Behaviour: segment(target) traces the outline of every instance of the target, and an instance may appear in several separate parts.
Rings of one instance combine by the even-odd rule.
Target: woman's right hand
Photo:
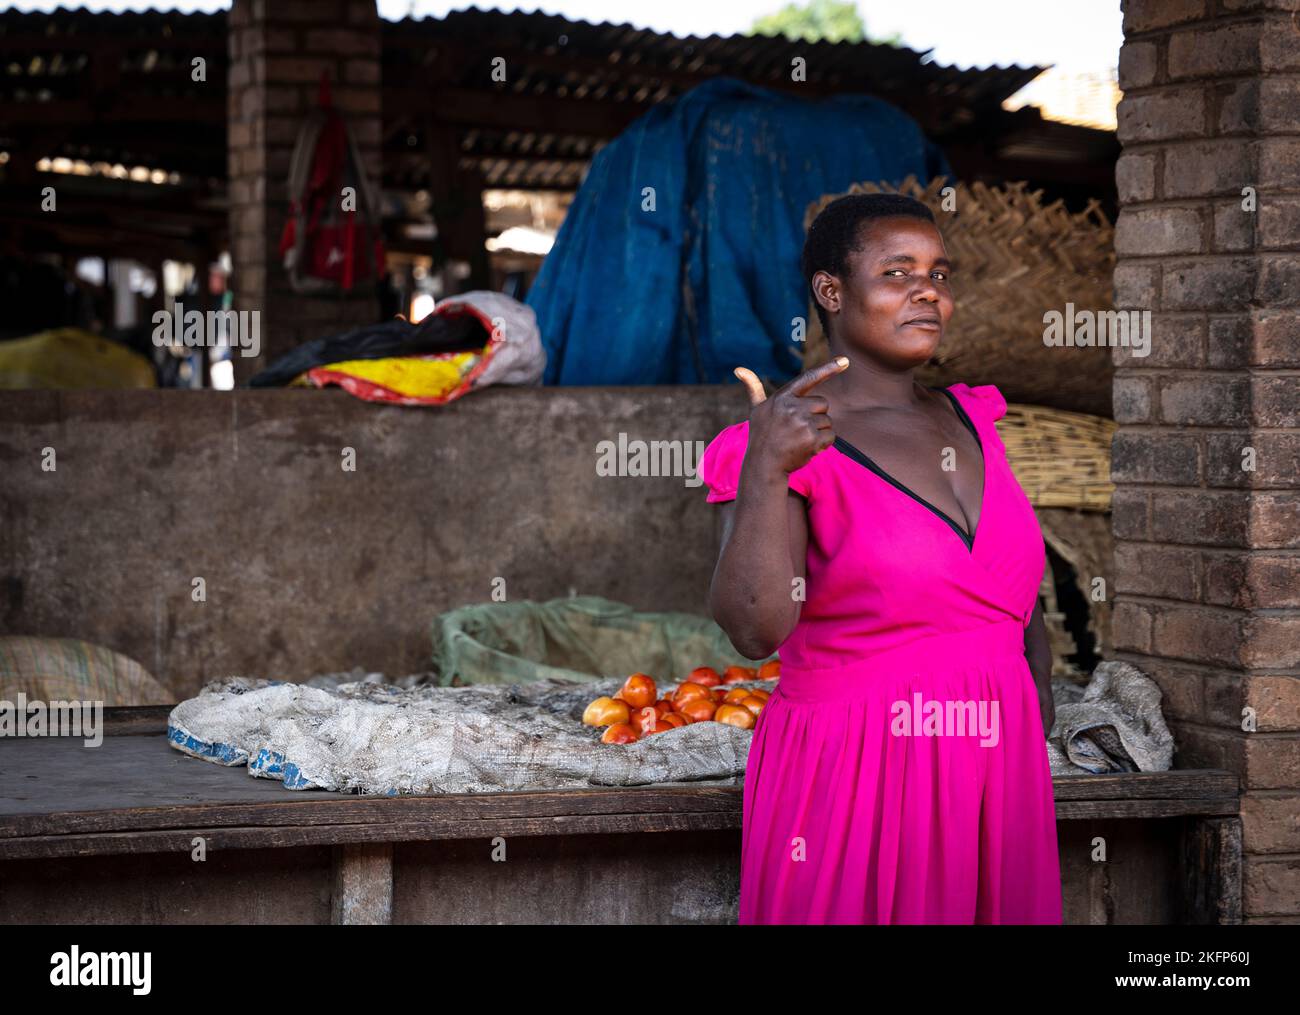
[[[790,381],[768,399],[757,376],[747,368],[737,367],[734,372],[748,390],[751,404],[749,441],[746,458],[762,463],[763,468],[779,469],[788,474],[802,467],[815,455],[833,443],[835,435],[829,414],[829,403],[825,397],[808,393],[815,385],[848,367],[849,361],[845,356],[809,370]]]

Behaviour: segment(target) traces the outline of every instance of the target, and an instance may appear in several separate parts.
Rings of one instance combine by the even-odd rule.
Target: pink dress
[[[1024,654],[1024,631],[1035,608],[1046,552],[1034,511],[1010,469],[994,424],[1007,407],[996,386],[957,383],[945,391],[959,418],[976,435],[985,459],[982,505],[973,539],[951,518],[894,479],[841,437],[789,476],[789,487],[807,499],[809,518],[805,598],[797,625],[779,649],[782,675],[755,728],[745,773],[739,923],[799,923],[1061,923],[1061,891],[1053,790],[1035,685]],[[699,466],[711,502],[734,500],[748,437],[748,421],[724,429],[708,446]]]

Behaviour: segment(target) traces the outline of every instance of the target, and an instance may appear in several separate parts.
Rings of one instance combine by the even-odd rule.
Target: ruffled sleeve
[[[748,420],[725,428],[706,447],[699,464],[699,475],[708,489],[707,502],[712,503],[734,500],[737,494],[739,479],[748,443]],[[807,498],[812,494],[812,465],[818,456],[814,456],[810,462],[789,474],[789,488]]]
[[[956,383],[950,386],[950,390],[968,403],[972,402],[979,407],[990,421],[995,421],[1004,417],[1007,410],[1007,403],[997,386],[990,384],[971,387],[963,383]]]

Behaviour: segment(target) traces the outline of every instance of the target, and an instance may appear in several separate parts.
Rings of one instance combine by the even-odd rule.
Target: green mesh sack
[[[548,678],[583,681],[625,677],[637,671],[651,675],[660,686],[684,680],[695,667],[712,666],[720,672],[728,665],[758,666],[760,662],[747,659],[735,650],[724,631],[711,618],[683,612],[637,612],[625,604],[595,596],[578,596],[542,602],[492,603],[471,605],[442,614],[432,624],[432,661],[439,685],[508,684]]]

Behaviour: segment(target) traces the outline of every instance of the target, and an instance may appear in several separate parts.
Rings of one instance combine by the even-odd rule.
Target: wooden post
[[[393,843],[342,844],[333,848],[333,878],[332,923],[338,925],[386,925],[392,922],[393,856]]]
[[[1186,922],[1190,924],[1242,924],[1242,823],[1239,817],[1194,817],[1185,819],[1187,827],[1184,837],[1182,864],[1183,881],[1186,903]]]
[[[461,290],[488,288],[490,284],[488,256],[485,245],[486,223],[482,200],[482,178],[478,170],[463,170],[459,168],[460,146],[454,126],[430,118],[426,119],[426,147],[430,168],[430,190],[433,214],[438,232],[438,242],[445,256],[466,261],[470,264],[470,275]]]

